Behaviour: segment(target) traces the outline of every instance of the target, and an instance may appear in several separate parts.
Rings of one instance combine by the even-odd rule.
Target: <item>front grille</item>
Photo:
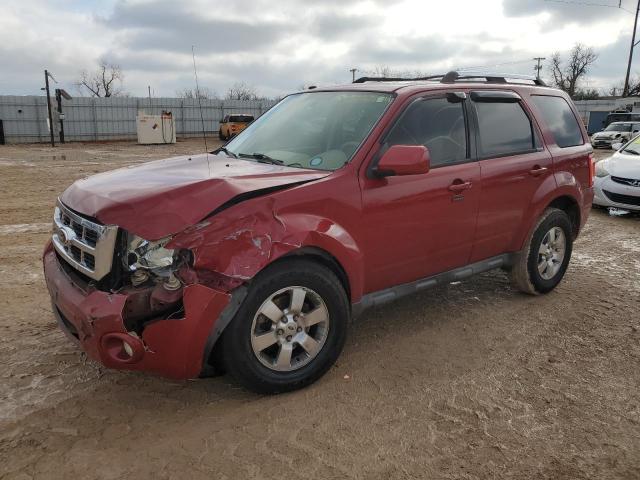
[[[640,187],[640,179],[632,179],[613,176],[611,178],[612,182],[613,181],[624,185],[636,187]]]
[[[81,273],[95,280],[100,280],[110,272],[112,264],[117,233],[117,226],[104,226],[74,212],[58,201],[54,216],[54,232],[52,238],[53,245],[60,256],[70,265]]]
[[[627,205],[640,206],[640,196],[635,196],[619,194],[615,193],[605,190],[603,190],[606,196],[613,202]]]

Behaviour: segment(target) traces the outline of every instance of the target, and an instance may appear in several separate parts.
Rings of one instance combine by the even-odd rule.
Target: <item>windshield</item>
[[[268,163],[275,163],[293,167],[323,170],[335,170],[349,162],[356,151],[383,113],[393,98],[391,94],[368,92],[343,92],[309,92],[288,96],[257,120],[225,146],[227,153],[243,158]]]
[[[640,155],[640,136],[637,136],[626,145],[620,152],[631,155]]]
[[[619,123],[615,124],[611,124],[603,131],[610,131],[627,132],[631,131],[631,124],[624,124]]]

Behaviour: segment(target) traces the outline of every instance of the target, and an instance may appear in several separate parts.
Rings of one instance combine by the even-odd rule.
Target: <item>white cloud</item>
[[[303,83],[349,82],[351,66],[367,73],[380,64],[407,71],[438,72],[452,68],[483,67],[506,72],[533,73],[533,56],[550,56],[556,50],[565,51],[578,41],[594,47],[602,54],[592,73],[589,85],[601,87],[620,81],[626,69],[626,50],[634,17],[622,9],[519,0],[491,0],[448,3],[419,0],[278,0],[237,0],[232,2],[148,0],[99,1],[95,0],[26,0],[6,6],[0,19],[0,94],[39,94],[43,68],[49,68],[66,88],[76,81],[80,70],[93,68],[101,58],[121,64],[125,73],[125,89],[134,95],[144,95],[149,84],[157,95],[173,96],[176,90],[193,85],[190,45],[196,45],[201,83],[220,93],[237,80],[253,84],[265,95],[278,95],[295,89]],[[618,0],[601,0],[616,6]]]

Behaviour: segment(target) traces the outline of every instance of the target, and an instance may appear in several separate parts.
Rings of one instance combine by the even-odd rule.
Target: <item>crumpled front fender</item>
[[[273,197],[251,200],[224,211],[174,237],[167,248],[189,248],[194,254],[194,269],[214,272],[235,281],[247,282],[268,265],[281,257],[306,247],[312,247],[325,251],[341,265],[347,276],[353,302],[361,297],[363,285],[362,254],[355,240],[342,226],[327,218],[312,214],[293,212],[278,212]]]

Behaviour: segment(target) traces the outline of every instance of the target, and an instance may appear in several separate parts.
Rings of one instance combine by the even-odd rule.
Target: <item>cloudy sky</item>
[[[124,89],[133,96],[145,96],[149,84],[156,96],[175,96],[176,90],[194,86],[191,47],[195,44],[200,83],[222,96],[230,85],[240,80],[252,85],[264,96],[275,96],[295,90],[303,84],[319,85],[350,82],[353,66],[363,75],[385,65],[397,70],[436,73],[455,68],[473,68],[503,72],[534,74],[532,56],[550,57],[554,51],[567,52],[576,41],[593,47],[600,55],[584,87],[605,88],[624,79],[635,0],[622,0],[622,9],[618,9],[618,0],[481,0],[442,2],[415,0],[213,0],[4,0],[0,17],[0,94],[40,94],[43,68],[49,68],[62,86],[72,91],[81,69],[93,70],[101,59],[121,65],[125,74]],[[632,71],[640,74],[640,48]]]

